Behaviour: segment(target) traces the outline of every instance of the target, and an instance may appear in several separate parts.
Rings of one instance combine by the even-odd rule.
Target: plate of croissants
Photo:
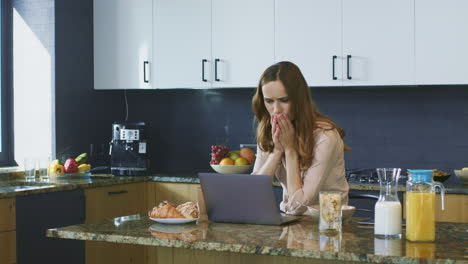
[[[188,202],[177,205],[167,201],[164,201],[147,213],[150,219],[156,222],[164,224],[182,224],[194,222],[199,219],[199,209],[197,204],[193,202]]]

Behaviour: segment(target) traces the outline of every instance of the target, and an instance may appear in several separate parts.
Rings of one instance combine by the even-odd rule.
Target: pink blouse
[[[314,132],[316,135],[316,145],[314,149],[314,160],[309,168],[301,173],[303,184],[302,188],[298,190],[289,198],[287,188],[287,177],[285,163],[285,158],[283,157],[280,165],[275,174],[280,182],[283,189],[283,200],[280,205],[280,209],[288,214],[299,215],[304,214],[307,208],[300,204],[313,205],[319,203],[318,195],[320,191],[341,191],[343,196],[343,203],[347,205],[349,186],[345,177],[344,154],[344,143],[336,129],[328,130],[317,128]],[[253,173],[254,175],[259,170],[266,161],[269,153],[261,151],[257,146],[257,153]]]

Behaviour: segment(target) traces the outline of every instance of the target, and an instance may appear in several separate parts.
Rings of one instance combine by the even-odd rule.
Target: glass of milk
[[[377,168],[380,186],[380,194],[379,199],[375,205],[374,231],[375,237],[386,238],[400,238],[402,231],[402,207],[397,195],[398,180],[400,175],[401,169],[399,168]]]

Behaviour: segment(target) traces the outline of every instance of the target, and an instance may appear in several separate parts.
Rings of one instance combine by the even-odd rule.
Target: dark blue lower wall
[[[348,168],[391,166],[407,168],[458,168],[468,165],[468,86],[436,86],[394,87],[364,87],[313,88],[313,95],[322,111],[333,119],[347,131],[346,143],[354,149],[345,155]],[[255,90],[251,89],[179,90],[128,90],[129,120],[142,120],[148,123],[149,146],[151,170],[155,172],[183,172],[209,171],[210,145],[225,142],[232,147],[238,147],[239,143],[254,143],[253,118],[249,102]],[[55,3],[56,33],[56,106],[57,152],[62,155],[74,155],[89,150],[89,144],[108,144],[111,136],[111,122],[125,119],[124,91],[93,91],[93,59],[92,0],[77,1],[71,0],[60,0]]]

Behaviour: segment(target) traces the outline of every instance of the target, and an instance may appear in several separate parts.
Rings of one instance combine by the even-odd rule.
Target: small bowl
[[[455,174],[460,180],[461,181],[465,184],[468,184],[468,170],[454,170]]]
[[[447,179],[452,175],[446,172],[435,169],[433,171],[433,180],[439,182],[443,182],[447,180]]]
[[[214,170],[219,173],[226,174],[242,174],[248,171],[252,166],[253,165],[216,165],[210,164],[213,169]]]
[[[450,175],[442,176],[433,176],[433,180],[435,181],[442,182],[446,181],[451,175],[449,174]]]
[[[352,217],[356,209],[354,206],[347,205],[343,205],[342,208],[342,221],[345,221]],[[319,205],[314,205],[310,206],[307,206],[308,209],[306,214],[312,216],[313,219],[318,221],[320,212],[319,209]]]

